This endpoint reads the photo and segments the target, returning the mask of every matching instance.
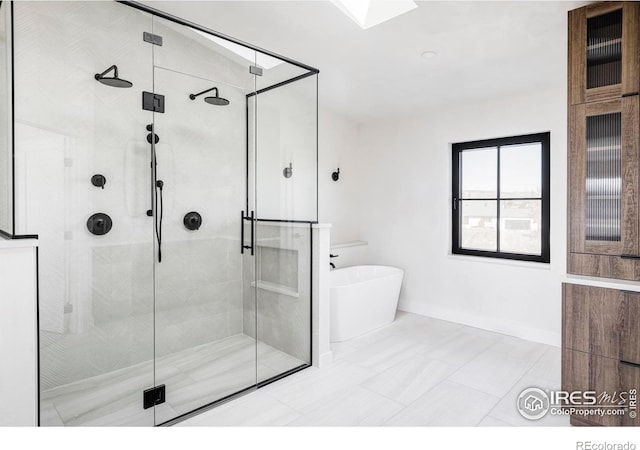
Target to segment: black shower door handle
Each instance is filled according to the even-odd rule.
[[[241,212],[241,219],[240,223],[241,227],[241,237],[240,242],[241,250],[241,254],[244,254],[244,248],[245,250],[244,241],[244,226],[245,214],[244,210],[242,211]]]
[[[255,224],[254,215],[254,211],[251,211],[250,219],[251,221],[251,246],[250,244],[251,252],[252,257],[254,254],[254,234]]]
[[[251,249],[251,255],[254,255],[254,211],[251,211],[251,216],[245,216],[245,212],[241,210],[241,254],[244,254],[245,249]],[[244,220],[251,220],[251,236],[250,241],[251,245],[245,245],[244,243],[245,239],[244,234]]]

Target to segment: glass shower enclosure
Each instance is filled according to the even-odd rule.
[[[133,2],[2,2],[2,11],[10,16],[13,93],[15,234],[39,235],[40,425],[165,425],[309,366],[311,359],[311,225],[317,221],[317,70]]]

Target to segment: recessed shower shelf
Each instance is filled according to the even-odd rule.
[[[304,240],[305,236],[302,234],[296,234],[298,233],[292,235],[294,236],[283,238],[278,237],[270,238],[262,238],[256,240],[256,245],[258,248],[261,247],[282,250],[290,250],[297,251],[300,249],[300,245],[306,245]],[[301,240],[302,244],[299,243]]]
[[[251,283],[251,286],[260,289],[276,293],[285,295],[296,298],[299,298],[299,293],[298,291],[287,286],[272,283],[259,280],[259,281]]]

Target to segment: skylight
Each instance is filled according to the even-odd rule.
[[[196,29],[193,29],[196,33],[213,42],[227,49],[251,63],[268,70],[283,63],[284,62],[278,59],[253,50],[235,43],[201,31]]]
[[[416,8],[417,4],[411,0],[331,0],[333,4],[360,26],[361,28],[366,29],[374,26],[389,20]]]

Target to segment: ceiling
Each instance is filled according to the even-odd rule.
[[[564,83],[566,78],[566,12],[588,2],[564,1],[493,1],[418,1],[418,8],[364,31],[329,1],[146,1],[151,6],[320,69],[320,104],[359,122],[414,115],[453,103],[502,97]],[[435,50],[439,55],[433,59],[422,59],[421,52]]]

